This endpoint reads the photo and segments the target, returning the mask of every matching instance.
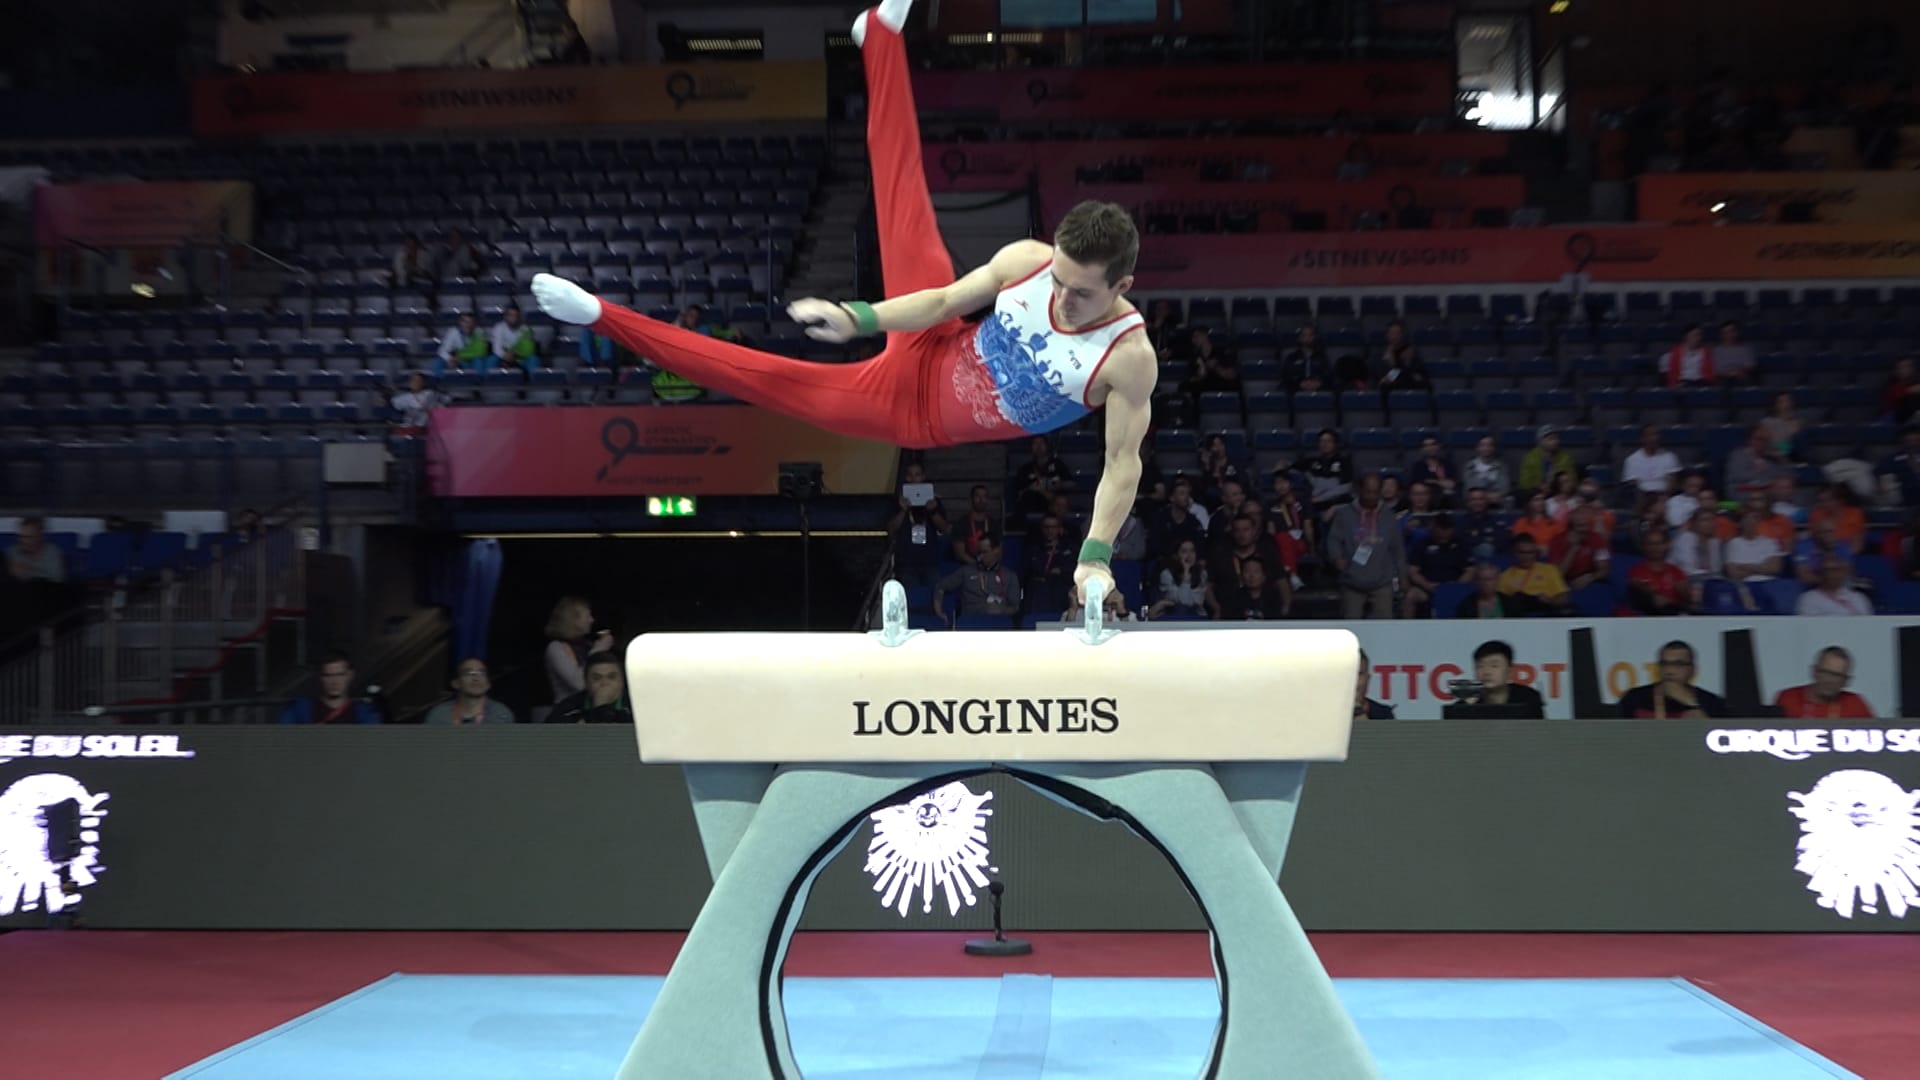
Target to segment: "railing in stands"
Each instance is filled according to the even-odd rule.
[[[286,522],[230,547],[215,546],[207,566],[183,572],[168,568],[142,587],[112,589],[92,597],[84,606],[43,624],[0,649],[0,716],[13,723],[44,723],[94,707],[182,703],[191,696],[219,702],[232,682],[258,689],[268,682],[266,637],[276,619],[290,619],[295,627],[295,657],[304,657],[305,643],[300,618],[306,603],[305,562],[297,529]],[[242,672],[234,664],[245,653],[252,661],[252,669]]]

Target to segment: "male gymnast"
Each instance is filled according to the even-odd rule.
[[[837,343],[885,332],[888,340],[880,355],[856,364],[815,363],[773,355],[687,331],[593,296],[570,282],[544,273],[533,278],[532,291],[543,309],[558,321],[587,326],[668,370],[703,386],[839,433],[916,449],[1009,439],[1055,431],[1105,407],[1105,461],[1074,580],[1082,605],[1088,580],[1101,578],[1112,604],[1121,602],[1111,576],[1112,545],[1132,506],[1141,472],[1140,448],[1149,426],[1158,365],[1140,313],[1128,299],[1140,238],[1127,211],[1111,203],[1083,202],[1062,217],[1051,243],[1022,239],[999,250],[988,263],[957,279],[938,229],[923,171],[921,142],[901,31],[913,0],[887,0],[856,19],[852,33],[863,54],[869,91],[868,144],[873,171],[884,289],[888,299],[875,303],[807,298],[791,302],[786,311],[815,340]],[[976,325],[964,317],[991,305],[993,310]]]

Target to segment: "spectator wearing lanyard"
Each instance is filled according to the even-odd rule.
[[[1818,654],[1811,670],[1812,680],[1810,684],[1783,689],[1774,703],[1784,718],[1810,720],[1875,719],[1874,710],[1863,697],[1844,688],[1851,682],[1852,658],[1847,649],[1830,645]]]
[[[1025,594],[1032,611],[1050,613],[1064,611],[1073,590],[1072,576],[1078,563],[1078,551],[1065,543],[1063,523],[1055,514],[1048,514],[1041,521],[1041,542],[1026,551]]]
[[[1358,619],[1368,610],[1373,618],[1393,618],[1394,614],[1393,596],[1406,576],[1406,558],[1401,528],[1381,504],[1381,476],[1370,473],[1360,477],[1357,502],[1337,508],[1329,531],[1328,555],[1340,579],[1343,619]]]
[[[1427,435],[1421,442],[1421,456],[1414,463],[1410,471],[1410,480],[1414,483],[1426,483],[1435,494],[1436,505],[1444,507],[1456,507],[1460,489],[1459,480],[1453,465],[1445,458],[1439,438]]]
[[[975,485],[970,491],[970,508],[955,530],[953,545],[953,556],[956,562],[969,566],[974,564],[980,547],[985,538],[996,533],[990,511],[990,497],[986,485]]]
[[[1020,608],[1022,593],[1018,575],[1009,572],[1000,564],[1001,542],[996,535],[989,533],[980,538],[974,565],[959,567],[935,586],[933,597],[935,610],[943,612],[945,593],[960,591],[960,615],[1014,615]]]

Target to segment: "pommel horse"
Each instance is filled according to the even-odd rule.
[[[781,993],[782,964],[814,879],[872,812],[963,777],[999,770],[1096,819],[1119,820],[1166,855],[1199,905],[1211,934],[1222,1013],[1202,1076],[1216,1080],[1362,1080],[1379,1076],[1373,1060],[1277,883],[1308,762],[1346,759],[1359,646],[1349,631],[1245,629],[1175,633],[1119,632],[1101,626],[1102,596],[1089,596],[1086,625],[1053,632],[923,632],[908,629],[905,590],[889,581],[883,594],[883,629],[865,634],[719,633],[641,635],[625,656],[630,686],[647,688],[647,707],[634,712],[642,762],[682,764],[714,885],[618,1074],[619,1080],[801,1080],[790,1046]],[[1048,701],[1044,727],[1021,705]]]

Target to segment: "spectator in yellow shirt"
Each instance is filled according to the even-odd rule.
[[[1499,575],[1497,588],[1503,599],[1506,612],[1509,616],[1560,614],[1571,605],[1570,591],[1557,566],[1539,560],[1539,546],[1531,536],[1523,534],[1515,538],[1512,551],[1515,563]]]

